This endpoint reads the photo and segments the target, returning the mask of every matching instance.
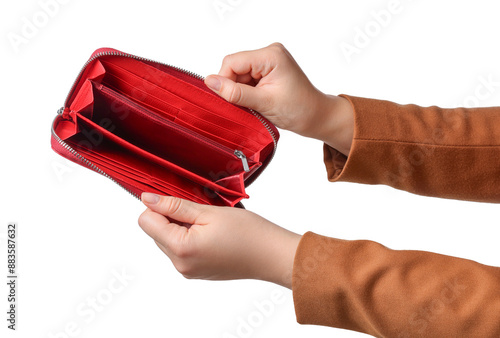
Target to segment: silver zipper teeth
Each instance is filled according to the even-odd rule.
[[[133,196],[140,200],[141,199],[139,195],[131,191],[125,187],[120,183],[113,178],[84,157],[75,150],[69,145],[58,137],[54,130],[53,123],[50,131],[55,138],[57,142],[76,157],[94,171],[104,176],[109,179],[113,182],[121,187],[128,192]]]
[[[250,109],[251,113],[259,119],[259,120],[265,127],[267,129],[273,140],[274,146],[275,151],[277,147],[277,145],[276,137],[274,133],[274,132],[267,122],[264,119],[261,114],[260,114],[256,112],[252,109]],[[273,155],[274,157],[274,153],[273,151]]]
[[[95,55],[84,64],[74,82],[65,100],[64,106],[58,110],[58,114],[62,114],[64,107],[66,107],[69,99],[75,88],[76,84],[88,65],[95,60],[103,56],[122,56],[144,61],[151,62],[163,65],[184,73],[199,80],[203,81],[205,78],[193,72],[169,64],[138,56],[121,52],[102,52]],[[118,182],[80,154],[65,142],[58,137],[55,132],[52,124],[51,131],[53,136],[55,136],[57,142],[88,166],[91,169],[106,177],[118,185],[138,199],[141,197],[131,191]],[[273,159],[277,148],[277,144],[276,137],[272,129],[264,119],[261,114],[257,113],[253,109],[249,109],[250,113],[256,117],[264,126],[267,129],[273,140],[274,148],[268,163]],[[262,170],[253,178],[252,183],[261,174]]]

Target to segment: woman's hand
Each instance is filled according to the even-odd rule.
[[[241,279],[257,279],[272,282],[290,288],[294,256],[301,236],[278,226],[249,211],[235,208],[210,206],[198,204],[182,199],[147,193],[142,193],[142,200],[148,208],[139,218],[139,225],[153,239],[159,247],[170,259],[178,271],[187,278],[218,280]]]
[[[324,94],[314,87],[290,54],[282,44],[275,43],[267,47],[258,50],[241,52],[226,56],[218,75],[210,75],[205,80],[206,85],[229,102],[250,108],[258,111],[278,127],[292,131],[304,136],[319,139],[347,155],[350,149],[353,135],[353,111],[350,103],[345,98]]]

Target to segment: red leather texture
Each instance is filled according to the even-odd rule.
[[[210,91],[200,78],[173,67],[107,48],[96,50],[79,75],[69,94],[64,108],[54,121],[51,144],[56,153],[109,177],[136,196],[145,191],[181,197],[195,202],[213,205],[234,206],[244,198],[248,198],[245,189],[262,171],[273,157],[279,135],[277,129],[258,113],[229,103]]]

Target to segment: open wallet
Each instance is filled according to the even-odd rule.
[[[241,200],[248,197],[244,189],[259,176],[273,158],[279,137],[276,127],[257,112],[229,103],[208,89],[200,76],[173,66],[107,48],[96,50],[80,72],[69,93],[64,104],[53,121],[51,143],[53,150],[62,156],[101,174],[115,182],[137,197],[143,192],[150,192],[178,197],[203,204],[241,207]]]

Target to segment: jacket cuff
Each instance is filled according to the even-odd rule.
[[[384,100],[372,99],[340,94],[340,96],[348,100],[353,108],[354,120],[353,138],[349,155],[348,157],[324,143],[324,160],[327,171],[328,180],[332,182],[339,181],[373,184],[385,184],[400,189],[409,190],[400,184],[397,171],[405,164],[399,160],[411,157],[411,153],[419,143],[430,138],[429,132],[437,128],[426,122],[430,114],[420,107],[412,104],[408,105],[402,105]],[[401,147],[400,143],[408,144],[407,150]]]
[[[367,280],[373,273],[373,265],[377,268],[377,261],[386,258],[384,246],[372,241],[353,241],[331,238],[319,235],[312,232],[307,232],[301,237],[295,256],[292,277],[292,288],[296,319],[299,324],[307,324],[327,326],[367,333],[373,335],[379,335],[377,331],[373,326],[373,319],[363,299],[359,294],[364,295],[367,290]]]
[[[339,282],[342,278],[337,275],[342,273],[342,268],[336,268],[342,259],[335,250],[339,247],[342,247],[343,240],[325,237],[311,232],[306,232],[302,237],[300,241],[295,255],[292,278],[292,286],[293,298],[297,322],[301,324],[308,324],[329,326],[336,327],[342,327],[344,323],[338,319],[344,317],[338,313],[338,300],[331,298],[336,293],[332,293],[332,289],[340,288]],[[356,326],[349,329],[360,330]]]
[[[357,162],[350,159],[357,156],[357,139],[359,134],[359,130],[358,126],[360,117],[355,105],[353,102],[353,97],[341,93],[340,96],[348,100],[352,106],[354,114],[354,132],[349,157],[348,157],[334,148],[325,143],[323,144],[324,162],[326,167],[328,180],[332,182],[339,181],[349,181],[349,172],[353,166],[350,162]],[[356,168],[353,169],[355,172]]]

